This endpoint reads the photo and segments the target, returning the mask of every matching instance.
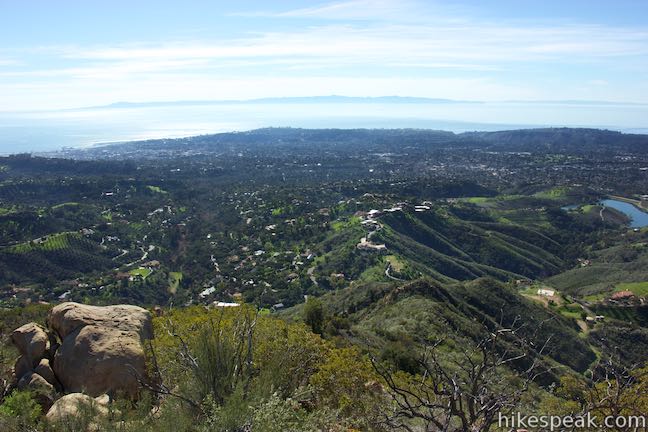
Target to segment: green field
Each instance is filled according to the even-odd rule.
[[[629,291],[633,292],[636,296],[643,297],[648,296],[648,282],[623,282],[615,285],[613,290],[607,290],[593,294],[587,295],[582,298],[589,302],[598,302],[604,300],[616,292],[625,291]]]
[[[6,251],[11,253],[22,254],[27,253],[33,250],[52,251],[65,249],[69,247],[69,240],[73,238],[79,238],[81,234],[74,232],[64,232],[42,237],[42,238],[35,240],[8,247]]]
[[[583,312],[582,307],[576,303],[571,303],[567,304],[564,304],[557,307],[555,310],[565,317],[573,319],[580,319]]]
[[[470,197],[468,198],[464,198],[460,200],[463,201],[475,204],[482,204],[487,202],[493,198],[487,197]]]
[[[139,269],[134,269],[128,272],[132,275],[135,276],[140,276],[144,279],[146,279],[152,272],[152,270],[147,268],[137,268]]]
[[[594,205],[589,205],[589,204],[581,207],[581,209],[583,212],[584,213],[588,213],[592,211],[600,211],[601,207],[602,206]]]
[[[514,200],[525,197],[524,195],[510,194],[503,194],[493,197],[485,197],[481,196],[462,198],[458,201],[466,202],[474,204],[495,204],[501,202]]]
[[[347,219],[342,219],[331,222],[331,228],[335,231],[337,232],[343,230],[344,228],[356,226],[360,225],[361,219],[358,217],[351,217]]]
[[[648,296],[648,281],[644,282],[639,282],[621,283],[615,286],[615,292],[623,291],[627,290],[632,292],[636,295],[641,297]]]
[[[399,272],[403,271],[405,267],[405,263],[395,255],[390,255],[386,257],[386,258],[389,263],[394,271]]]

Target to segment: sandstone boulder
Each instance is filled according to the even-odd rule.
[[[84,392],[92,396],[96,396],[103,393],[124,393],[131,397],[135,397],[140,387],[138,377],[145,377],[145,356],[141,343],[137,334],[112,328],[93,326],[85,326],[70,334],[66,337],[55,355],[54,364],[54,371],[65,390],[73,392]]]
[[[29,372],[33,371],[34,368],[32,363],[26,356],[22,355],[18,357],[14,366],[14,376],[17,382],[25,375]]]
[[[50,325],[62,338],[61,346],[57,349],[53,362],[53,371],[66,392],[83,392],[91,396],[97,396],[104,393],[123,394],[133,398],[139,393],[140,380],[146,377],[145,357],[142,340],[152,337],[151,314],[144,309],[134,306],[115,306],[99,307],[82,305],[75,303],[64,303],[52,309],[49,320]]]
[[[60,389],[60,385],[51,367],[48,359],[42,359],[34,370],[34,372],[42,377],[50,384],[56,389],[58,390]]]
[[[109,411],[107,406],[109,400],[106,396],[95,398],[79,393],[72,393],[58,399],[48,411],[46,415],[47,422],[52,423],[57,423],[65,421],[69,417],[77,419],[83,414],[90,416],[106,416]]]
[[[59,336],[61,341],[80,327],[91,325],[114,328],[121,330],[137,332],[141,339],[149,339],[153,338],[151,315],[147,310],[140,307],[130,305],[98,306],[87,305],[71,302],[67,302],[56,306],[50,312],[48,321],[50,326]]]
[[[53,386],[46,381],[43,377],[38,374],[34,372],[29,372],[22,377],[19,382],[17,386],[19,390],[24,390],[28,389],[33,390],[43,390],[51,393],[55,392]]]
[[[55,393],[54,387],[38,374],[33,372],[28,372],[18,381],[17,388],[20,390],[29,390],[35,399],[45,410],[49,409],[52,405]]]
[[[11,337],[12,342],[18,349],[22,356],[31,362],[33,368],[38,364],[40,359],[44,357],[46,353],[50,348],[49,336],[43,327],[35,323],[28,323],[13,331]]]

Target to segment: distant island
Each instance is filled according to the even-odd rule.
[[[173,106],[189,106],[208,105],[231,104],[305,104],[328,103],[363,103],[416,104],[474,103],[484,103],[479,101],[456,100],[439,98],[411,97],[403,96],[356,97],[351,96],[330,95],[326,96],[281,97],[229,100],[225,99],[221,100],[200,100],[178,101],[142,102],[133,102],[121,101],[106,105],[81,108],[85,109],[123,108],[140,107]]]
[[[119,101],[111,104],[79,108],[84,110],[122,108],[185,106],[227,105],[236,104],[483,104],[490,103],[513,104],[529,104],[548,105],[552,104],[565,105],[617,105],[644,106],[644,103],[617,101],[575,100],[515,100],[493,101],[467,100],[439,98],[395,96],[362,97],[335,95],[319,96],[277,97],[246,99],[198,100],[176,101],[140,102]]]

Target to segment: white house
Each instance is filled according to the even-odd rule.
[[[241,305],[238,303],[234,303],[226,302],[216,301],[212,303],[213,308],[214,307],[224,308],[231,307],[238,307]]]
[[[549,297],[553,297],[555,295],[555,291],[550,289],[547,289],[541,288],[537,290],[537,294],[541,296]]]

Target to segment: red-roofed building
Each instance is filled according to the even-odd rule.
[[[610,298],[612,300],[620,301],[621,300],[628,300],[634,297],[635,296],[633,292],[629,291],[625,290],[627,291],[621,291],[613,294]]]

